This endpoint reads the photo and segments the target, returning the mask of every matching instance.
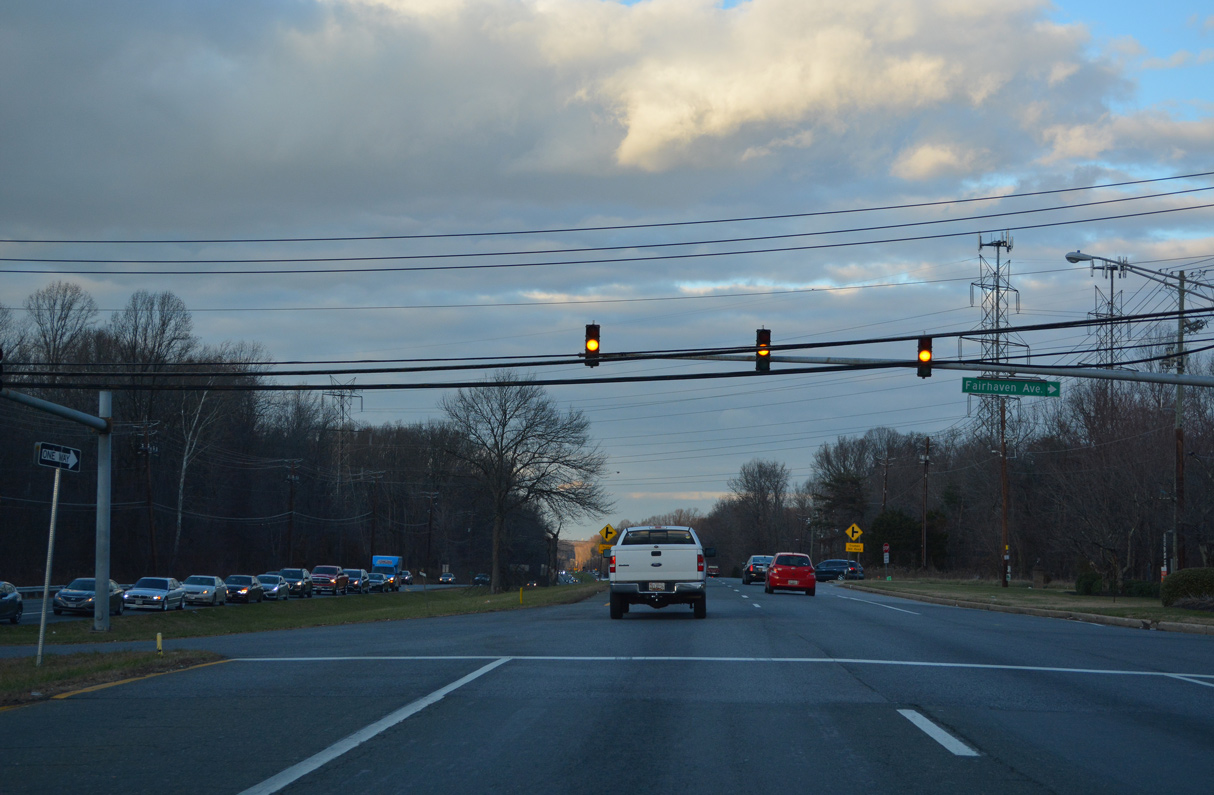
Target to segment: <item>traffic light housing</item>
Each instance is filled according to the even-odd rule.
[[[917,373],[920,378],[926,378],[931,376],[931,365],[933,357],[932,348],[932,337],[928,336],[918,337],[918,362]]]
[[[765,373],[770,371],[770,357],[771,331],[767,329],[758,329],[756,332],[756,352],[755,357],[756,371]]]
[[[586,324],[584,364],[589,367],[597,367],[599,363],[600,333],[600,326],[597,324]]]

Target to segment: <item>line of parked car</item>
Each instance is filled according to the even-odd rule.
[[[413,576],[407,569],[395,574],[369,573],[365,570],[323,565],[310,572],[307,568],[290,568],[258,575],[231,574],[226,578],[210,575],[193,575],[182,581],[169,577],[142,577],[127,590],[111,579],[107,590],[110,615],[121,615],[125,610],[146,609],[163,611],[184,609],[185,605],[222,606],[229,601],[249,603],[271,600],[286,600],[291,597],[308,598],[319,592],[329,592],[335,595],[396,591],[413,583]],[[94,614],[95,578],[83,577],[73,580],[54,595],[51,607],[55,616],[69,613]],[[24,612],[23,598],[19,590],[11,583],[0,581],[0,621],[7,620],[13,624],[19,623]],[[439,582],[455,582],[452,577]]]

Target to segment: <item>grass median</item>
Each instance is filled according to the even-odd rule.
[[[0,658],[0,708],[49,699],[62,694],[125,680],[175,671],[221,660],[221,655],[203,651],[172,651],[160,656],[155,651],[129,652],[92,652],[58,655],[54,654],[44,655],[41,666],[35,667],[35,656]]]
[[[603,582],[527,589],[490,594],[487,588],[465,588],[342,596],[336,598],[292,599],[288,601],[133,615],[114,616],[111,620],[111,630],[104,634],[94,633],[89,619],[47,625],[46,643],[63,644],[154,639],[157,632],[168,638],[198,637],[355,623],[434,617],[525,608],[578,602],[605,589]],[[0,645],[32,645],[37,643],[38,625],[31,624],[1,628]]]
[[[956,580],[940,578],[904,578],[890,581],[870,580],[847,583],[866,589],[900,595],[918,595],[978,604],[1060,611],[1162,622],[1174,622],[1214,626],[1214,612],[1162,607],[1159,598],[1120,597],[1081,595],[1075,593],[1072,585],[1064,583],[1048,585],[1044,588],[1034,588],[1030,582],[1013,581],[1006,589],[996,580]]]

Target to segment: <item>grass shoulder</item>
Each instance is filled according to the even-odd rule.
[[[1214,612],[1163,607],[1158,598],[1122,597],[1078,595],[1069,584],[1061,583],[1035,588],[1029,582],[1015,581],[1006,589],[996,580],[969,580],[938,578],[903,578],[890,581],[868,580],[854,584],[866,589],[894,594],[919,595],[975,604],[1081,613],[1159,622],[1174,622],[1214,626]]]
[[[527,608],[578,602],[605,589],[603,582],[509,591],[491,595],[486,588],[468,588],[357,595],[318,599],[294,599],[287,601],[112,617],[110,632],[102,634],[92,631],[92,621],[84,620],[49,624],[45,643],[54,644],[153,640],[158,632],[165,638],[201,637],[355,623],[423,618]],[[0,633],[0,645],[32,645],[37,642],[38,626],[33,624],[5,628]]]

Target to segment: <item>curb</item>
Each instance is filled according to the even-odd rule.
[[[914,593],[862,586],[854,583],[842,584],[843,587],[868,593],[889,595],[921,602],[965,608],[1060,619],[1137,629],[1208,635],[1214,636],[1214,625],[1197,624],[1169,621],[1154,621],[1146,619],[1136,619],[1069,611],[1002,605],[932,596]]]

